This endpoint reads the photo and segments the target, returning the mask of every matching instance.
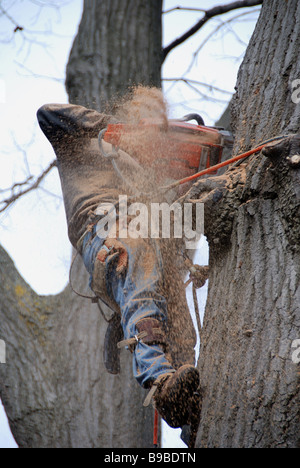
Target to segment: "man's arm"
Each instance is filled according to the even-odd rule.
[[[113,120],[113,117],[108,115],[98,113],[97,111],[88,109],[84,107],[70,104],[46,104],[39,109],[37,113],[38,122],[43,132],[54,147],[59,144],[59,140],[62,138],[66,139],[71,138],[97,138],[99,131],[107,126],[109,122]]]

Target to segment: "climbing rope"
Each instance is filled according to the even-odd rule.
[[[200,339],[201,339],[201,335],[202,325],[200,319],[200,314],[197,294],[197,290],[203,287],[208,278],[209,272],[209,266],[192,265],[189,269],[190,275],[189,279],[185,282],[185,289],[192,283],[192,291],[194,307]]]

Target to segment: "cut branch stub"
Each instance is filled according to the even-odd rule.
[[[284,159],[286,159],[290,167],[298,169],[300,166],[300,135],[291,135],[290,137],[283,140],[276,144],[271,145],[266,147],[262,152],[265,156],[271,159],[272,163],[276,165],[276,164]]]

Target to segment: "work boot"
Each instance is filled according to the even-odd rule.
[[[196,393],[200,383],[199,371],[194,367],[190,365],[184,365],[175,372],[159,379],[159,381],[154,382],[154,386],[158,386],[153,396],[156,408],[162,417],[170,427],[175,428],[182,427],[190,423],[191,408],[194,403]]]

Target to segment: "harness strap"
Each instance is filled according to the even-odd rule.
[[[176,371],[174,370],[173,372],[169,372],[161,375],[156,379],[151,388],[143,404],[144,407],[148,407],[150,404],[160,384],[162,383],[168,378],[173,375]]]
[[[117,344],[117,346],[119,349],[127,347],[129,347],[129,348],[132,353],[135,347],[141,340],[147,336],[147,332],[143,331],[144,332],[139,333],[132,338],[125,340],[122,341]]]
[[[145,344],[150,345],[158,344],[165,348],[166,344],[166,340],[165,333],[162,327],[162,323],[156,319],[150,318],[145,318],[136,324],[136,329],[138,330],[138,334],[134,335],[134,337],[122,341],[117,344],[119,349],[126,347],[128,347],[131,352],[134,352],[136,345],[141,342]]]

